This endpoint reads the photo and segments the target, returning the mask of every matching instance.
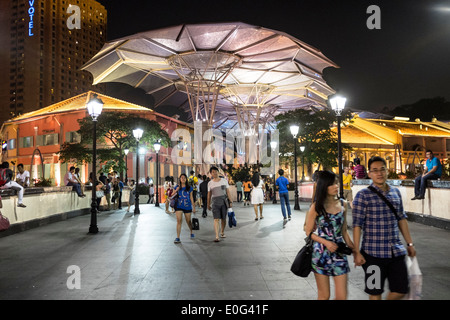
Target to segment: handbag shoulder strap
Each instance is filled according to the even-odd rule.
[[[388,206],[394,214],[395,218],[399,221],[400,220],[398,217],[397,211],[391,202],[381,193],[375,188],[372,185],[367,188],[369,189],[373,192],[377,194]]]

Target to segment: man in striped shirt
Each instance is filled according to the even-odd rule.
[[[386,161],[380,157],[373,157],[368,161],[369,176],[372,180],[372,185],[358,192],[354,200],[352,212],[353,219],[354,253],[355,266],[362,266],[365,272],[365,290],[371,300],[380,300],[383,292],[384,282],[387,277],[390,291],[386,299],[401,299],[408,291],[408,278],[405,260],[406,253],[412,257],[416,254],[412,241],[402,202],[401,194],[397,188],[391,187],[386,183],[387,175]],[[407,244],[406,250],[400,239],[399,230]],[[382,195],[390,202],[396,212],[383,200]],[[361,230],[363,234],[363,238],[360,251]]]

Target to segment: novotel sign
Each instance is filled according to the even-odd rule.
[[[30,19],[28,26],[29,30],[29,36],[33,36],[33,29],[34,25],[33,18],[35,11],[34,5],[35,1],[36,0],[29,0],[28,3],[29,3],[29,7],[28,12]]]

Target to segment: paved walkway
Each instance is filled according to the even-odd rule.
[[[90,221],[90,215],[81,216],[0,238],[0,299],[110,299],[219,300],[316,300],[316,284],[312,274],[306,279],[297,277],[290,272],[290,266],[305,237],[303,226],[306,210],[310,204],[301,203],[301,211],[294,211],[292,220],[284,224],[281,218],[280,205],[266,204],[264,208],[264,220],[254,221],[253,207],[245,207],[241,204],[235,204],[238,227],[226,228],[227,238],[218,243],[213,242],[214,236],[211,213],[206,219],[197,214],[200,220],[200,230],[195,232],[195,239],[191,240],[184,220],[180,244],[174,244],[176,221],[174,214],[166,214],[163,207],[157,208],[152,205],[141,205],[141,214],[136,216],[123,210],[103,212],[98,215],[99,233],[94,235],[87,234]],[[419,263],[423,273],[423,299],[450,299],[450,232],[411,222],[410,227],[418,254]],[[363,270],[355,267],[350,256],[351,271],[349,275],[349,299],[368,299],[363,290]],[[72,286],[80,285],[79,289],[69,289],[68,284]]]

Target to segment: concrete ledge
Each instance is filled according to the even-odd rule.
[[[406,212],[406,213],[408,217],[408,221],[416,222],[421,224],[438,228],[448,230],[450,230],[450,220],[436,217],[434,217],[427,215],[423,215],[410,212]]]
[[[51,223],[66,220],[84,214],[90,214],[91,206],[91,187],[86,187],[85,191],[86,197],[80,199],[77,195],[76,192],[72,191],[72,187],[63,186],[65,187],[25,188],[23,203],[26,205],[26,208],[17,207],[18,198],[15,191],[9,189],[1,190],[3,208],[0,210],[4,216],[8,218],[11,224],[10,229],[0,232],[1,237],[34,228]],[[130,189],[128,187],[123,189],[122,198],[122,202],[123,206],[128,206],[129,193]],[[107,204],[104,196],[99,206],[102,208]]]

